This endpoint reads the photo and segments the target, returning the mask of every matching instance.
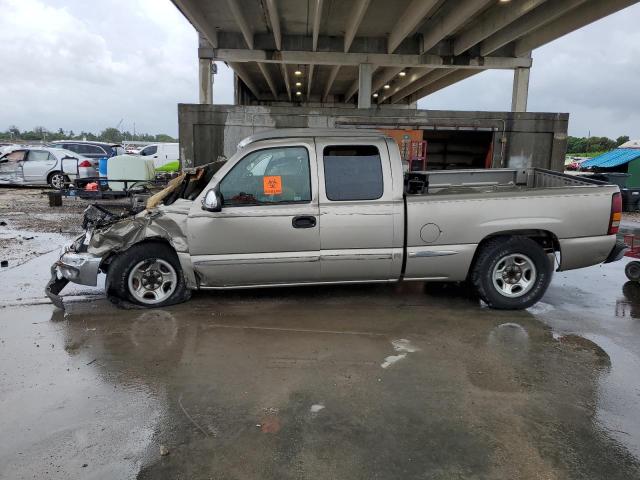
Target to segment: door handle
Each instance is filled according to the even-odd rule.
[[[292,223],[293,228],[312,228],[316,226],[316,216],[297,216],[293,218]]]

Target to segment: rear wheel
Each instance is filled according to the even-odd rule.
[[[169,246],[162,243],[142,243],[134,246],[117,256],[110,264],[106,283],[107,293],[136,304],[148,307],[157,307],[171,305],[185,301],[190,297],[190,293],[185,284],[177,255]]]
[[[542,247],[534,241],[526,237],[514,236],[512,237],[501,237],[491,240],[482,246],[471,275],[474,284],[480,296],[490,307],[498,309],[522,309],[527,308],[536,303],[544,294],[550,282],[552,274],[552,267]]]
[[[49,175],[47,181],[50,186],[55,189],[59,190],[64,188],[65,184],[69,179],[61,172],[54,172]]]

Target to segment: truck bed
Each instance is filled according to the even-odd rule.
[[[405,194],[407,230],[407,258],[406,278],[436,278],[444,280],[464,280],[478,244],[488,236],[507,235],[514,231],[546,235],[559,245],[562,253],[561,270],[577,268],[602,262],[607,257],[615,241],[615,236],[606,236],[611,209],[612,196],[619,191],[617,186],[546,170],[532,168],[528,169],[467,170],[453,171],[430,171],[422,172],[428,178],[428,186],[422,194]]]
[[[410,173],[424,175],[427,180],[427,188],[421,193],[415,195],[439,195],[488,193],[533,190],[567,187],[588,187],[606,185],[602,182],[573,176],[548,170],[535,168],[527,169],[488,169],[466,170],[449,170],[412,172]]]

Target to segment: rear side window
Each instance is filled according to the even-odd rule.
[[[378,147],[365,145],[349,146],[341,145],[339,146],[328,146],[324,148],[323,157],[326,195],[329,200],[336,201],[373,200],[381,198],[383,194],[383,179],[381,159]]]
[[[46,161],[50,159],[51,158],[53,158],[48,151],[40,150],[30,150],[28,156],[28,161]]]
[[[106,154],[105,150],[98,146],[90,145],[82,145],[82,150],[79,152],[82,153],[92,155],[98,155],[102,156]]]
[[[78,150],[79,145],[77,144],[63,144],[58,148],[61,148],[69,150],[76,153],[79,153],[79,148]]]

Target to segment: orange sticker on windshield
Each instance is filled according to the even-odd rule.
[[[281,176],[264,176],[263,179],[263,189],[265,195],[282,195],[282,181]]]

